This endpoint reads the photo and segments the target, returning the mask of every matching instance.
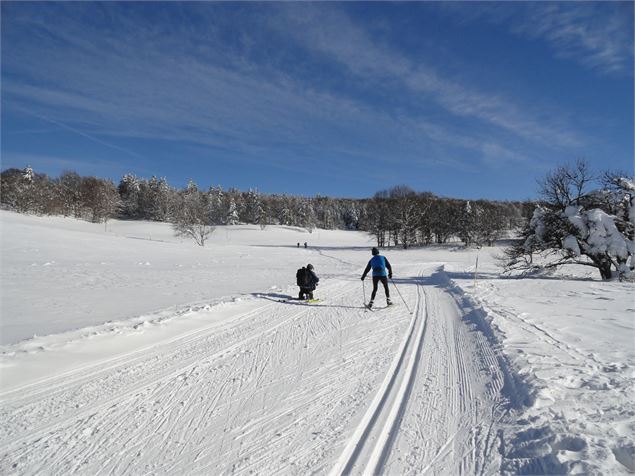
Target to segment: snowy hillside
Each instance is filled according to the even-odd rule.
[[[106,227],[58,217],[32,217],[1,211],[0,220],[2,238],[1,383],[0,471],[4,474],[140,474],[274,474],[360,474],[364,472],[398,474],[585,473],[620,474],[635,470],[633,371],[635,367],[634,290],[632,284],[598,281],[594,275],[571,267],[561,274],[521,280],[500,279],[494,259],[501,249],[464,250],[454,246],[384,251],[394,267],[393,308],[385,308],[383,290],[379,290],[375,312],[361,306],[371,290],[358,279],[370,256],[371,239],[364,233],[253,226],[218,227],[205,249],[173,236],[169,224],[113,221]],[[310,262],[321,279],[315,304],[281,300],[296,293],[295,269]]]
[[[171,226],[165,223],[113,220],[108,222],[106,232],[103,225],[61,217],[36,217],[2,211],[2,310],[1,345],[40,335],[45,335],[137,316],[172,306],[202,302],[208,304],[231,297],[248,296],[254,292],[285,290],[295,283],[295,270],[310,261],[323,273],[329,274],[361,267],[371,241],[365,234],[322,230],[311,233],[299,228],[272,227],[262,230],[257,226],[218,227],[206,247],[200,247],[190,240],[174,237]],[[336,247],[358,248],[357,263],[351,263],[329,256],[329,248]],[[303,248],[304,241],[311,245],[312,250]]]

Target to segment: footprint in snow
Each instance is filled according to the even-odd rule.
[[[628,365],[624,363],[616,362],[612,362],[604,366],[602,370],[605,372],[617,372],[622,371],[628,368]]]

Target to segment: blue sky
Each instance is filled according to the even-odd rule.
[[[535,197],[537,180],[556,164],[586,158],[597,171],[608,168],[633,171],[633,2],[333,3],[226,3],[2,2],[2,168],[30,166],[55,176],[65,169],[117,180],[124,174],[165,176],[171,184],[180,188],[191,178],[204,188],[213,184],[272,193],[365,197],[394,185],[406,184],[420,191],[461,198],[522,199]]]

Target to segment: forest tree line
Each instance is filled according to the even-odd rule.
[[[467,245],[491,245],[508,231],[517,227],[532,213],[535,206],[532,202],[471,201],[441,197],[425,192],[417,192],[406,186],[398,186],[376,193],[371,199],[351,199],[320,196],[308,197],[279,194],[263,194],[254,189],[243,191],[232,188],[225,190],[218,185],[202,190],[192,180],[182,189],[173,187],[163,178],[152,177],[147,179],[125,174],[116,186],[112,180],[80,175],[68,170],[56,178],[26,169],[11,168],[2,172],[0,186],[2,208],[24,213],[68,216],[101,223],[112,218],[169,222],[175,225],[196,226],[200,232],[210,232],[216,225],[255,224],[263,228],[269,225],[285,225],[305,228],[310,232],[315,228],[366,231],[374,235],[379,246],[398,246],[407,247],[435,243],[445,243],[452,239],[459,239]]]

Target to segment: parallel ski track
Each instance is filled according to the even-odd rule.
[[[215,323],[166,341],[93,365],[41,380],[19,389],[14,389],[6,393],[0,401],[0,415],[7,422],[5,411],[10,407],[20,407],[28,413],[30,405],[38,406],[42,399],[48,400],[47,412],[29,416],[29,423],[35,426],[36,430],[25,424],[25,435],[9,434],[0,429],[0,452],[6,454],[31,441],[50,433],[69,420],[84,418],[128,399],[148,387],[161,385],[181,375],[186,375],[202,361],[211,362],[237,351],[246,344],[257,340],[296,320],[301,319],[312,307],[291,306],[281,312],[275,324],[258,331],[210,354],[206,338],[215,336],[219,327],[219,323]],[[155,365],[157,370],[144,368],[143,377],[131,372],[133,384],[126,380],[117,388],[110,387],[111,397],[98,398],[98,402],[86,405],[86,401],[77,401],[77,410],[72,412],[65,411],[69,399],[74,399],[76,392],[83,400],[85,394],[74,390],[87,385],[95,387],[94,394],[103,397],[100,393],[106,386],[102,385],[102,377],[106,379],[117,373],[118,377],[134,366]],[[273,306],[281,306],[276,301],[236,317],[241,322],[249,321]],[[341,297],[348,292],[346,286],[332,285],[322,289],[337,289],[330,295],[330,299]],[[231,334],[235,329],[236,320],[221,323],[221,329],[228,329]],[[15,419],[24,418],[22,411],[9,416]],[[183,358],[184,352],[191,352],[188,357]],[[172,359],[175,365],[171,367]]]
[[[449,291],[449,284],[443,281],[442,267],[431,279],[438,285],[427,290],[422,278],[424,271],[420,272],[414,309],[409,326],[379,389],[330,472],[330,476],[390,474],[487,474],[495,469],[499,456],[496,452],[497,438],[496,426],[507,412],[507,398],[502,393],[505,380],[505,370],[497,359],[496,351],[482,329],[464,318],[464,310]]]
[[[508,400],[502,389],[506,381],[506,367],[497,359],[497,350],[493,342],[489,340],[486,324],[475,321],[469,307],[464,308],[456,299],[452,284],[440,267],[428,280],[434,285],[425,289],[427,316],[425,340],[420,356],[419,378],[415,381],[401,421],[400,430],[383,468],[386,473],[410,475],[429,474],[483,475],[495,472],[501,456],[496,452],[498,443],[496,426],[507,413]]]
[[[409,390],[415,377],[418,359],[426,326],[426,314],[425,297],[422,284],[418,284],[416,301],[409,327],[377,393],[329,474],[335,476],[353,474],[379,474],[390,451],[391,444],[398,429],[398,423],[408,399]]]

